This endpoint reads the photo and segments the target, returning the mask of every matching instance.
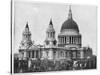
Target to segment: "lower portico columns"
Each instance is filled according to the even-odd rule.
[[[64,38],[64,44],[66,44],[66,35]]]

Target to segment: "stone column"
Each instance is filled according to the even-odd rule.
[[[60,44],[62,44],[62,38],[60,36]]]
[[[64,43],[64,36],[63,38],[63,45]]]
[[[77,35],[76,38],[76,45],[78,43],[77,39]]]
[[[74,36],[74,44],[76,44],[76,36]]]
[[[62,44],[64,44],[64,37],[62,37]]]
[[[52,33],[52,38],[53,36],[53,31]]]
[[[61,44],[63,44],[63,38],[61,36]]]
[[[49,38],[51,38],[51,33],[49,31]]]
[[[66,35],[65,37],[65,45],[66,43]]]
[[[59,39],[59,43],[61,44],[61,36]]]
[[[49,31],[48,33],[48,39],[49,37]]]
[[[52,32],[50,32],[50,39],[52,36]]]
[[[73,43],[73,35],[72,37],[72,45]]]
[[[34,51],[34,58],[36,58],[36,51]]]
[[[63,42],[65,45],[65,37],[63,37]]]
[[[64,35],[63,37],[63,45],[64,43]]]
[[[66,39],[66,43],[67,45],[69,41],[69,37],[67,35]]]
[[[72,42],[74,45],[74,37],[72,37]]]
[[[73,55],[75,59],[76,57],[76,52],[77,51],[73,52]]]
[[[28,68],[32,67],[31,66],[31,60],[28,60]]]
[[[73,37],[73,45],[74,43],[74,35]]]
[[[66,57],[66,52],[64,50],[64,60]]]
[[[58,59],[59,57],[59,49],[58,51]]]
[[[50,34],[50,39],[52,36],[52,31]]]
[[[49,37],[49,31],[48,33],[48,39]]]
[[[69,50],[67,54],[68,58],[71,57],[70,54]]]
[[[50,33],[48,33],[49,37],[50,39]]]
[[[84,54],[83,50],[81,51],[80,52],[80,57],[81,59],[84,58]]]
[[[39,49],[38,56],[40,59],[40,51]]]
[[[79,45],[80,43],[80,37],[78,38],[79,40]]]
[[[48,33],[49,35],[49,39],[50,37],[50,33]]]
[[[30,50],[29,52],[29,59],[30,57]]]
[[[64,38],[64,42],[66,45],[66,35]]]
[[[54,37],[54,31],[53,33],[53,39]]]
[[[73,43],[73,35],[72,37],[72,45]]]
[[[58,53],[57,52],[59,51],[56,51],[56,59],[58,59]]]
[[[78,37],[77,35],[77,44],[79,44]]]
[[[24,57],[26,57],[26,51],[24,51]]]
[[[54,39],[54,33],[52,31],[52,36]]]
[[[72,43],[72,35],[71,37],[71,45]]]
[[[72,45],[72,35],[70,38],[70,42]]]
[[[32,50],[30,53],[30,57],[32,58]]]
[[[69,44],[71,44],[71,35],[69,38]]]
[[[37,59],[39,56],[39,51],[37,51]]]
[[[37,59],[37,54],[38,54],[36,50],[36,57]]]
[[[34,55],[33,57],[34,54],[33,55],[34,52],[33,50],[32,53],[32,58],[34,58]]]
[[[65,55],[64,51],[63,50],[63,59]]]
[[[65,35],[63,39],[64,39],[64,45],[65,43]]]
[[[51,37],[53,37],[53,32],[51,32]]]
[[[63,36],[62,38],[62,45],[63,43]]]
[[[75,35],[74,37],[74,45],[75,43]]]

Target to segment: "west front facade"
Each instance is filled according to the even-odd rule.
[[[82,36],[79,29],[78,25],[74,20],[72,15],[72,11],[70,6],[69,8],[68,19],[63,22],[62,25],[60,32],[57,37],[57,39],[55,38],[56,30],[54,28],[53,21],[51,17],[47,30],[46,28],[46,34],[44,42],[46,44],[42,45],[35,45],[31,38],[31,31],[30,31],[28,23],[26,24],[25,29],[22,34],[22,38],[21,43],[19,49],[19,53],[14,58],[15,61],[18,61],[18,63],[15,62],[14,69],[17,69],[13,71],[16,73],[19,72],[39,72],[50,71],[67,70],[72,70],[77,69],[75,70],[86,69],[95,69],[96,67],[96,57],[97,56],[93,55],[92,48],[88,47],[82,47]]]

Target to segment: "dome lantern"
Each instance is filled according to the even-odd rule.
[[[72,15],[71,6],[69,6],[69,10],[68,19],[72,19]]]

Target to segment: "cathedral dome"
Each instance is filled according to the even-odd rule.
[[[77,24],[73,19],[69,19],[67,20],[63,23],[61,28],[61,32],[66,29],[72,29],[79,32],[79,29]]]
[[[68,20],[67,20],[63,23],[61,28],[61,32],[68,29],[71,29],[76,31],[79,32],[79,29],[77,23],[73,20],[72,15],[71,7],[70,7],[68,16]]]

